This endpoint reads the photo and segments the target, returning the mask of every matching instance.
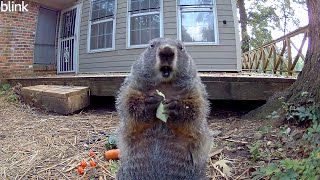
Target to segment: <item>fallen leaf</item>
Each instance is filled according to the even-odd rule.
[[[227,163],[231,163],[231,161],[225,160],[220,160],[216,162],[213,164],[215,167],[219,167],[218,166],[222,168],[222,171],[225,175],[230,176],[231,176],[231,169],[227,164]]]

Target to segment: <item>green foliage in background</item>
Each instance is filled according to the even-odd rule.
[[[271,180],[286,179],[290,179],[315,180],[320,179],[320,109],[319,105],[314,102],[311,95],[307,92],[302,92],[299,97],[300,101],[294,105],[283,101],[282,103],[282,107],[285,113],[285,119],[288,123],[297,126],[309,127],[305,131],[302,139],[305,146],[312,150],[307,158],[301,159],[285,159],[280,161],[276,163],[270,163],[266,166],[259,169],[253,173],[254,177],[253,179],[259,179],[270,178]]]
[[[5,96],[6,100],[8,100],[10,102],[16,102],[20,99],[19,98],[13,91],[10,85],[8,84],[0,84],[0,96]]]

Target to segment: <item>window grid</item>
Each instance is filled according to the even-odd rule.
[[[128,34],[128,46],[137,46],[149,43],[147,42],[143,42],[145,41],[144,37],[148,36],[148,41],[155,37],[152,37],[152,33],[156,32],[157,33],[156,38],[161,36],[160,28],[161,28],[161,17],[160,7],[161,3],[160,0],[153,0],[148,0],[148,8],[143,8],[141,4],[142,4],[142,1],[138,0],[132,0],[130,1],[129,2],[129,8],[128,15],[129,13]],[[143,27],[142,23],[137,22],[140,21],[148,22],[147,27]],[[133,8],[133,3],[137,3],[139,7],[134,9]],[[136,21],[137,23],[136,28],[133,29],[133,22]],[[157,6],[156,7],[152,7],[152,1],[153,1],[153,3],[157,2]],[[156,27],[155,29],[154,24],[153,20],[156,20]],[[132,19],[134,18],[139,18],[138,20]],[[158,19],[154,18],[158,16]],[[133,36],[135,35],[139,37],[137,37]],[[144,33],[147,32],[147,34]]]
[[[114,46],[114,36],[115,16],[114,18],[115,13],[116,5],[115,7],[116,1],[117,0],[93,0],[91,3],[91,11],[90,28],[89,45],[88,47],[89,51],[103,50],[112,49]],[[113,11],[112,14],[108,11],[107,7],[106,8],[100,8],[103,6],[108,6],[109,5],[113,5],[113,7],[108,7]],[[101,10],[102,9],[106,11],[102,14],[100,14]],[[104,32],[99,32],[102,30]]]
[[[193,3],[195,4],[189,3],[182,3],[180,2],[184,0],[179,0],[178,11],[179,9],[179,38],[187,43],[194,43],[201,44],[199,43],[208,44],[217,43],[217,39],[216,32],[217,29],[215,21],[216,21],[216,15],[214,11],[214,7],[215,5],[213,1],[213,0],[205,2],[200,3],[198,2]],[[194,24],[193,24],[189,26],[183,26],[184,22],[183,21],[183,17],[184,13],[185,15],[188,13],[208,13],[208,15],[206,16],[212,17],[211,24],[207,25],[199,24],[197,25],[198,29],[202,29],[204,31],[203,34],[205,33],[205,30],[212,29],[211,35],[212,35],[211,39],[209,42],[210,37],[205,37],[200,41],[194,40],[196,39],[192,36],[191,37],[192,41],[188,40],[186,42],[184,38],[183,40],[184,35],[188,34],[189,35],[188,33],[183,34],[182,29],[186,30],[187,32],[186,28],[196,27],[195,26]],[[192,32],[193,33],[190,35],[197,34],[198,33]]]

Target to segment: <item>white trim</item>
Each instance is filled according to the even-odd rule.
[[[78,73],[79,71],[79,48],[80,32],[81,14],[82,2],[75,5],[61,11],[59,19],[60,17],[58,36],[58,44],[57,63],[57,72],[58,74],[67,73]],[[73,71],[60,71],[60,64],[61,46],[61,40],[60,35],[62,28],[62,19],[63,13],[70,10],[75,9],[76,8],[75,30],[74,41],[74,49],[73,54],[74,52],[73,65]],[[68,40],[73,39],[71,38],[67,38]]]
[[[110,19],[106,19],[98,21],[92,22],[91,25],[98,24],[106,22],[113,21],[113,18],[108,18]]]
[[[213,42],[183,42],[185,46],[223,46],[221,44]]]
[[[179,1],[178,3],[179,0],[174,1],[176,2],[176,19],[177,17],[176,22],[176,39],[181,40],[179,33],[180,29],[179,24],[179,22],[178,22],[180,18],[179,5]]]
[[[132,45],[129,47],[126,48],[128,49],[133,49],[146,48],[150,45],[146,44],[142,44],[140,45]]]
[[[126,39],[127,37],[126,45],[126,49],[147,48],[145,47],[148,47],[148,44],[132,45],[130,44],[131,36],[131,31],[130,33],[131,25],[131,17],[142,16],[155,14],[159,14],[160,18],[160,37],[164,37],[163,16],[163,0],[159,0],[160,6],[160,7],[159,11],[155,11],[143,13],[141,13],[130,15],[130,14],[131,0],[128,0],[127,3],[127,23],[126,30],[127,34]]]
[[[219,37],[220,39],[219,32],[218,18],[219,18],[217,14],[217,8],[216,1],[218,0],[212,0],[214,1],[213,4],[214,8],[213,6],[214,12],[213,11],[215,18],[214,24],[215,28],[215,36],[216,44],[220,44],[220,40]]]
[[[79,65],[80,61],[79,63],[80,56],[79,53],[80,55],[80,34],[81,20],[82,8],[83,4],[82,2],[78,4],[78,8],[77,10],[78,12],[76,13],[79,13],[77,18],[76,23],[78,26],[76,29],[76,39],[75,44],[76,42],[75,46],[76,50],[76,63],[74,62],[75,73],[78,74],[79,72]]]
[[[89,3],[90,3],[89,8],[88,24],[87,43],[87,53],[91,54],[92,53],[105,52],[110,51],[114,51],[115,49],[115,44],[116,28],[117,10],[117,0],[115,0],[114,14],[113,18],[104,19],[99,21],[91,22],[92,10],[92,1],[94,0],[90,0]],[[113,21],[112,39],[112,44],[111,48],[105,48],[95,49],[91,50],[90,48],[91,42],[91,25],[107,22],[110,22],[108,21]]]
[[[86,53],[91,54],[97,53],[104,52],[116,51],[115,50],[115,48],[105,48],[103,49],[99,49],[91,50]]]
[[[236,49],[237,65],[237,71],[240,72],[242,71],[242,67],[241,52],[240,40],[239,29],[239,24],[237,16],[237,10],[235,2],[233,0],[229,0],[231,1],[233,14],[234,20],[235,33],[236,43]]]
[[[204,72],[238,72],[237,69],[203,69],[197,68],[199,73]],[[199,66],[198,63],[197,66]]]
[[[213,0],[212,10],[214,18],[214,31],[215,41],[213,42],[184,42],[185,45],[219,45],[219,34],[218,21],[217,10],[216,1],[218,0]],[[197,11],[202,12],[212,12],[209,10],[204,9],[206,8],[199,9],[191,8],[181,11],[181,9],[179,7],[179,1],[181,0],[177,0],[176,3],[177,21],[177,38],[180,40],[182,40],[181,26],[182,25],[181,18],[181,12],[193,12]]]
[[[159,14],[159,12],[157,11],[151,11],[153,12],[139,13],[131,15],[131,17],[135,17],[140,16],[150,15]]]

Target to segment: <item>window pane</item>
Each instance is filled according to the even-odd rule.
[[[159,0],[150,0],[150,8],[156,8],[160,7]]]
[[[131,17],[130,19],[131,21],[131,27],[130,32],[131,30],[130,39],[130,44],[132,45],[147,44],[151,39],[155,38],[160,37],[160,19],[159,14],[154,14],[152,15],[147,15]]]
[[[97,11],[92,11],[92,15],[91,19],[94,20],[99,18],[99,10],[95,10]]]
[[[149,0],[140,0],[140,9],[149,9]]]
[[[131,35],[130,42],[131,45],[136,45],[140,44],[141,40],[140,42],[140,31],[131,31],[130,34]]]
[[[108,35],[106,35],[106,48],[112,48],[112,34]]]
[[[140,20],[140,17],[137,16],[129,18],[131,19],[131,30],[135,30],[139,29],[140,25],[139,27],[140,22],[139,24]]]
[[[150,20],[150,16],[140,16],[139,19],[140,19],[139,24],[140,22],[140,29],[145,29],[149,28],[151,24]]]
[[[91,26],[91,36],[97,36],[98,34],[98,25],[100,24],[94,24],[92,25]]]
[[[115,0],[97,0],[92,2],[92,20],[99,20],[101,18],[106,18],[112,16],[114,14],[115,6]]]
[[[151,25],[151,28],[155,28],[160,29],[160,15],[158,14],[156,14],[148,17],[151,19],[149,20]]]
[[[101,35],[103,36],[98,36],[98,49],[101,49],[106,48],[106,39],[105,35]]]
[[[97,43],[98,45],[97,38],[98,37],[91,37],[90,45],[90,49],[97,49]]]
[[[107,6],[105,2],[101,2],[100,6],[99,17],[100,18],[106,18],[107,14],[106,7],[107,9]]]
[[[106,25],[106,34],[112,34],[113,32],[113,21],[109,21],[105,23]]]
[[[181,22],[182,20],[181,29],[182,41],[189,42],[213,42],[215,41],[214,30],[214,23],[213,12],[183,12]]]
[[[92,7],[93,5],[92,10],[94,10],[92,11],[99,10],[99,1],[93,1]]]
[[[158,11],[158,9],[153,9],[155,8],[159,8],[160,6],[160,1],[158,0],[131,0],[131,10],[133,14],[140,13],[156,11]]]
[[[149,29],[144,29],[146,30],[141,30],[141,43],[139,44],[146,44],[150,41],[148,40],[151,40],[151,35]]]
[[[100,23],[99,26],[99,35],[103,35],[106,34],[106,23]]]
[[[160,29],[151,29],[151,36],[150,40],[156,38],[160,37]]]
[[[103,9],[105,13],[106,16],[109,16],[114,14],[115,2],[115,0],[108,0],[106,1],[101,1],[100,5],[100,9]],[[102,17],[104,16],[99,16]]]
[[[180,5],[194,5],[209,4],[213,4],[213,0],[180,0]]]
[[[131,3],[131,9],[132,11],[139,10],[139,1],[137,0],[132,0]]]

